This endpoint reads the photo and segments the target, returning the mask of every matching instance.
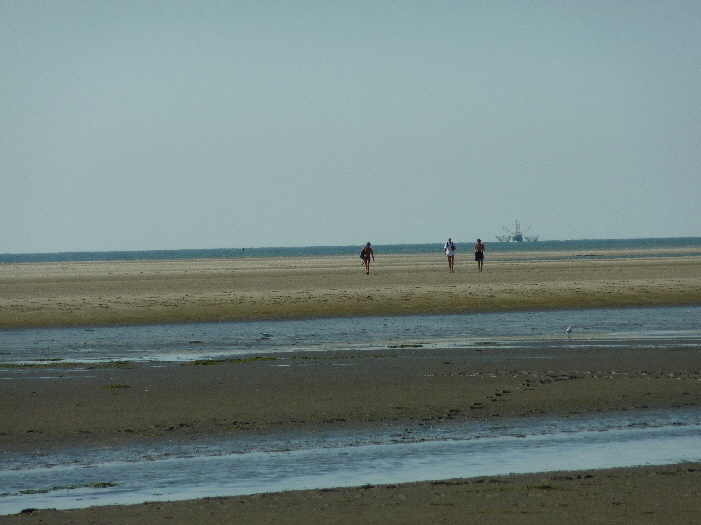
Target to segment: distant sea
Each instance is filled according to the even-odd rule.
[[[85,261],[158,260],[267,257],[340,256],[346,255],[356,256],[362,245],[352,246],[267,247],[249,248],[190,249],[164,250],[73,252],[12,254],[0,254],[0,264],[23,263]],[[550,258],[570,258],[569,252],[585,252],[588,257],[606,256],[597,254],[597,250],[632,250],[658,248],[689,248],[693,251],[683,255],[701,255],[701,237],[686,237],[682,238],[661,238],[541,241],[531,242],[485,242],[488,258],[497,259],[499,254],[526,252],[562,252],[561,257],[556,254]],[[376,255],[389,254],[410,254],[441,253],[444,242],[417,244],[372,245]],[[473,241],[466,243],[457,242],[458,252],[472,253]]]

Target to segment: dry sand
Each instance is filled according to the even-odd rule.
[[[367,277],[358,258],[343,257],[222,259],[210,260],[90,262],[0,265],[0,328],[265,319],[427,313],[447,313],[525,309],[701,304],[701,258],[695,256],[595,259],[584,254],[573,254],[570,260],[548,261],[543,259],[486,261],[484,272],[478,274],[475,263],[457,259],[455,274],[448,273],[445,257],[429,255],[378,256]]]
[[[614,353],[598,350],[574,352],[563,347],[531,360],[503,349],[449,353],[416,349],[390,349],[377,355],[315,354],[315,359],[290,359],[283,368],[270,361],[225,362],[209,366],[168,365],[98,368],[88,376],[72,377],[66,368],[29,369],[20,380],[0,381],[0,443],[3,450],[38,449],[74,444],[104,445],[156,439],[187,440],[207,435],[342,426],[380,426],[425,421],[514,418],[537,414],[576,415],[589,412],[701,405],[701,354],[698,348],[681,347],[661,355],[653,349],[632,348]],[[318,316],[465,312],[494,310],[654,305],[701,304],[701,257],[592,259],[585,254],[567,261],[486,261],[483,274],[459,258],[454,275],[448,273],[445,258],[429,256],[378,256],[367,277],[358,260],[344,258],[227,260],[4,265],[0,267],[0,327],[149,323],[164,321],[300,318]],[[582,473],[550,474],[278,494],[64,511],[44,511],[0,518],[4,523],[564,523],[697,523],[700,486],[699,464]]]

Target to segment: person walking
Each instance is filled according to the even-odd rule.
[[[479,272],[482,272],[485,246],[478,237],[475,247],[474,245],[475,259],[477,261],[478,267]]]
[[[361,259],[363,259],[364,264],[366,269],[366,275],[369,275],[370,259],[374,262],[374,253],[371,247],[371,243],[367,242],[366,246],[362,248],[360,255]]]
[[[444,252],[448,259],[449,269],[449,273],[454,273],[454,256],[456,248],[450,237],[444,246]]]

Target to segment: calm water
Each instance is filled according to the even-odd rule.
[[[0,254],[0,263],[83,261],[107,261],[130,260],[219,258],[268,257],[297,257],[302,256],[343,255],[356,256],[362,246],[314,246],[312,247],[276,247],[254,248],[200,249],[100,252],[75,252],[32,254]],[[547,241],[513,243],[491,242],[485,239],[486,251],[493,258],[501,253],[554,252],[588,251],[590,256],[596,256],[596,250],[646,249],[653,248],[692,248],[692,254],[701,255],[701,236],[688,238],[662,238]],[[424,244],[372,245],[377,254],[407,254],[440,253],[445,242],[444,238],[436,243]],[[458,253],[465,252],[471,253],[474,240],[467,242],[456,242]]]
[[[172,443],[144,446],[64,450],[51,453],[7,454],[0,457],[0,515],[16,513],[25,508],[66,508],[225,496],[304,489],[381,484],[560,470],[577,470],[701,461],[701,410],[674,410],[585,416],[572,419],[540,418],[510,421],[433,426],[400,427],[375,431],[335,431],[310,434],[298,433],[260,437],[241,436],[224,440],[182,444]]]
[[[541,349],[551,345],[607,345],[614,351],[617,344],[630,344],[633,339],[641,339],[663,351],[669,347],[683,345],[701,345],[701,307],[665,307],[659,308],[598,309],[534,312],[485,313],[456,315],[323,319],[284,321],[207,323],[115,327],[0,330],[0,364],[56,362],[153,361],[181,361],[259,356],[288,352],[347,352],[374,351],[405,345],[418,345],[422,348],[464,348],[479,344],[484,349],[490,344],[526,347],[537,344]],[[14,369],[0,368],[0,378],[12,376]],[[568,337],[565,333],[567,326],[572,326],[572,336]]]

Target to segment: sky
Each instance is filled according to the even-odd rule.
[[[701,1],[647,0],[321,1],[0,1],[0,253],[305,246],[424,243],[494,239],[517,221],[544,240],[701,236]]]

